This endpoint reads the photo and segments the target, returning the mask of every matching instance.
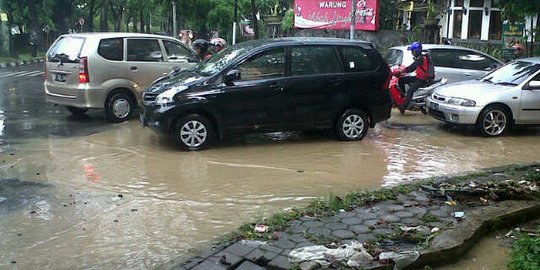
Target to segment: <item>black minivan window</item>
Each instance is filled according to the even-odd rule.
[[[48,61],[57,62],[61,61],[65,63],[70,62],[79,62],[79,55],[85,41],[85,38],[79,37],[68,36],[64,36],[57,41],[51,48],[47,56]]]
[[[342,57],[344,67],[345,71],[352,72],[374,71],[377,67],[377,63],[368,57],[367,53],[362,49],[358,47],[344,47],[340,49]]]
[[[155,62],[159,62],[163,61],[163,57],[160,46],[158,40],[152,39],[128,39],[127,48],[127,60],[130,61]]]
[[[106,59],[116,61],[122,61],[123,59],[123,38],[112,38],[108,39],[105,39],[101,40],[98,46],[98,54]]]
[[[335,49],[333,46],[303,46],[299,47],[291,47],[291,76],[306,75],[327,74],[338,73],[342,72],[340,63],[337,57]]]
[[[389,65],[393,66],[397,65],[398,66],[402,64],[403,57],[403,53],[401,50],[397,49],[389,49],[385,55],[385,59]]]
[[[283,77],[285,68],[285,58],[284,49],[274,49],[256,55],[239,65],[237,69],[239,69],[241,73],[241,81],[250,80],[254,80]]]

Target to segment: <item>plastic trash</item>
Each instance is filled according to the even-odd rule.
[[[268,232],[269,227],[266,225],[265,225],[260,224],[256,225],[254,229],[256,233],[264,233]]]
[[[457,218],[464,218],[465,214],[464,212],[454,212],[454,217]]]
[[[402,252],[384,252],[380,254],[379,255],[379,260],[390,260],[394,261],[395,264],[393,270],[399,270],[403,269],[415,261],[419,258],[420,254],[418,251],[404,251]]]
[[[351,242],[350,244],[342,245],[334,250],[321,245],[303,247],[292,250],[289,254],[289,262],[294,263],[299,263],[309,261],[314,261],[323,266],[329,264],[328,260],[331,258],[334,261],[346,262],[351,267],[361,268],[367,264],[368,262],[373,260],[373,257],[366,251],[361,243],[355,242]]]

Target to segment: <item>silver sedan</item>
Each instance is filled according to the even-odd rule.
[[[470,80],[451,84],[438,88],[427,100],[428,111],[432,117],[450,124],[459,125],[474,125],[482,135],[490,137],[502,135],[514,125],[540,125],[540,56],[513,61],[494,71],[476,80]]]

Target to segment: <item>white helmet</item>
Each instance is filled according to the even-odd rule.
[[[210,44],[214,45],[212,46],[217,46],[224,47],[228,44],[227,43],[223,38],[214,38],[210,40]]]

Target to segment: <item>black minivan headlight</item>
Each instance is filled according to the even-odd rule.
[[[156,105],[168,105],[172,103],[173,101],[174,96],[178,93],[187,89],[189,87],[185,86],[179,86],[177,87],[172,87],[172,88],[165,91],[157,96],[155,101]]]

